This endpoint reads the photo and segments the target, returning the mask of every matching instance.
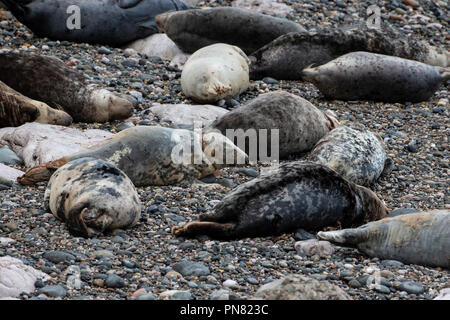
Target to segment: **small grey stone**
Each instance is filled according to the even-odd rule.
[[[390,293],[390,289],[387,287],[383,285],[377,284],[379,285],[374,285],[373,287],[375,291],[385,294],[389,294]]]
[[[361,283],[357,280],[356,279],[352,279],[348,284],[350,287],[355,288],[359,288],[361,287]]]
[[[56,250],[54,251],[50,251],[46,252],[43,254],[43,258],[48,260],[54,263],[66,262],[75,261],[75,256],[73,256],[73,255],[63,251]]]
[[[262,79],[263,82],[267,84],[279,85],[280,84],[279,81],[273,78],[270,77],[266,77]]]
[[[66,296],[66,289],[63,287],[59,285],[50,285],[39,289],[38,292],[38,294],[46,294],[47,296],[54,297],[62,297]]]
[[[299,229],[295,231],[294,235],[294,239],[298,241],[300,241],[312,239],[316,239],[316,237],[312,234],[303,229]]]
[[[406,281],[401,283],[398,289],[401,291],[405,291],[410,294],[420,294],[424,292],[424,290],[423,286],[419,283],[412,281]]]
[[[246,277],[245,279],[248,283],[256,285],[257,284],[259,284],[259,281],[253,277]]]
[[[167,290],[169,291],[164,291],[164,292],[160,294],[159,298],[163,300],[191,300],[192,298],[191,292],[187,290],[188,291],[174,290]]]
[[[220,289],[222,290],[217,290],[212,292],[210,296],[210,300],[229,300],[230,298],[230,291],[228,290]]]
[[[107,287],[112,288],[121,288],[126,286],[125,281],[119,276],[115,274],[109,274],[106,279],[105,284]]]
[[[402,262],[394,260],[382,260],[381,263],[384,267],[391,267],[398,268],[403,266],[404,264]]]
[[[150,294],[142,294],[138,296],[136,300],[156,300],[156,297]]]
[[[184,276],[205,276],[210,274],[210,271],[208,267],[201,263],[185,260],[175,264],[172,269],[176,271],[179,273]]]
[[[94,254],[97,259],[110,258],[112,258],[114,256],[113,252],[112,252],[108,250],[96,250],[98,251],[94,251]]]

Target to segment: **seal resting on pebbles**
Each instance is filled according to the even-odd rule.
[[[205,235],[221,239],[229,239],[275,235],[294,231],[300,228],[308,230],[320,230],[326,227],[335,226],[347,227],[359,225],[386,217],[387,209],[383,202],[370,190],[350,182],[340,176],[333,170],[325,166],[309,162],[294,162],[282,164],[269,174],[263,175],[239,186],[214,207],[211,212],[199,215],[198,220],[181,226],[172,227],[172,233],[177,236],[186,236]]]
[[[30,99],[17,92],[0,81],[0,127],[16,127],[28,122],[36,122],[46,124],[50,124],[68,126],[72,124],[72,117],[64,111],[54,109],[42,102]]]
[[[343,126],[340,126],[331,131],[319,141],[305,159],[312,162],[319,163],[327,166],[334,170],[343,177],[356,184],[366,186],[372,185],[379,177],[382,173],[386,162],[386,153],[384,149],[383,143],[376,135],[364,128],[360,128]]]
[[[292,32],[302,32],[306,31],[302,26],[289,20],[282,18],[278,18],[262,14],[249,10],[227,7],[219,8],[194,9],[177,12],[170,12],[158,15],[156,18],[156,22],[159,28],[165,32],[184,52],[192,53],[203,47],[216,43],[225,43],[236,46],[242,49],[245,53],[249,54],[282,35]]]
[[[98,144],[83,151],[28,169],[24,176],[17,179],[20,184],[31,184],[41,181],[47,181],[55,170],[67,163],[80,158],[90,157],[104,160],[111,164],[116,166],[126,174],[136,186],[163,185],[170,185],[185,182],[191,182],[209,175],[226,166],[231,166],[235,164],[226,163],[225,159],[233,159],[237,164],[246,162],[247,156],[229,140],[219,133],[206,132],[202,135],[196,132],[182,129],[173,129],[161,127],[139,126],[127,129],[116,134],[112,137]]]
[[[407,36],[388,25],[382,24],[382,29],[370,28],[365,25],[358,26],[354,28],[337,28],[321,29],[316,32],[305,32],[289,33],[278,38],[251,54],[250,79],[261,79],[265,77],[273,77],[277,79],[292,80],[302,80],[302,70],[312,65],[321,65],[350,52],[363,51],[395,56],[445,68],[450,65],[450,55],[447,50],[433,47],[413,37]]]
[[[272,153],[271,146],[271,132],[274,128],[279,130],[278,152],[281,159],[285,159],[291,155],[293,155],[311,150],[317,142],[331,130],[339,125],[338,121],[320,110],[306,100],[297,96],[284,91],[277,91],[269,93],[262,94],[257,97],[246,104],[224,115],[215,121],[211,126],[216,129],[227,135],[227,129],[232,129],[236,130],[241,129],[245,131],[251,129],[256,130],[258,141],[260,141],[261,129],[267,129],[267,143],[268,149],[267,154]],[[249,156],[251,161],[256,161],[254,153],[249,150],[253,147],[257,149],[258,156],[260,155],[259,142],[245,142],[245,151]],[[238,137],[234,137],[234,143],[244,151],[244,147],[239,145],[245,141],[240,142]],[[233,136],[228,138],[233,140]]]
[[[124,45],[134,40],[143,38],[159,31],[154,20],[158,14],[173,10],[183,10],[191,7],[179,0],[54,0],[2,0],[17,19],[33,31],[39,37],[45,37],[55,40],[64,40],[84,43],[103,44],[114,46]],[[76,24],[76,13],[79,13],[79,29]]]
[[[88,84],[87,79],[75,70],[67,66],[60,60],[56,58],[23,52],[15,52],[7,50],[0,50],[0,81],[28,97],[43,102],[56,109],[62,109],[69,114],[77,122],[105,122],[127,118],[132,115],[133,107],[130,101],[118,97],[106,90],[98,88],[93,84]]]
[[[414,213],[383,219],[379,221],[369,223],[358,228],[318,233],[319,238],[325,240],[341,245],[355,247],[362,252],[372,257],[401,261],[405,263],[439,267],[450,268],[450,210],[433,210],[431,211]]]
[[[352,52],[320,66],[303,70],[303,78],[313,83],[327,98],[343,100],[370,100],[386,102],[419,102],[428,100],[439,87],[443,78],[437,68],[420,62],[396,57],[366,52]]]
[[[220,43],[205,47],[195,52],[187,61],[184,66],[181,77],[181,86],[183,91],[186,96],[196,101],[203,103],[209,103],[216,102],[221,99],[230,98],[237,96],[248,88],[249,82],[249,75],[248,58],[242,50],[235,46]]]
[[[141,211],[141,203],[137,192],[131,180],[119,169],[105,161],[92,158],[82,158],[73,161],[61,167],[52,175],[45,192],[45,201],[54,216],[61,220],[66,222],[71,233],[78,236],[89,237],[111,230],[128,228],[136,224],[140,217]]]

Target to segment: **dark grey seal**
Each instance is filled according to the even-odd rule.
[[[358,226],[367,222],[380,219],[386,217],[387,209],[383,202],[370,190],[352,183],[338,175],[335,171],[325,166],[309,162],[294,162],[283,164],[270,173],[259,177],[238,187],[213,208],[212,212],[199,215],[198,220],[185,225],[173,227],[171,232],[177,236],[207,235],[214,238],[227,239],[276,235],[288,232],[292,232],[300,228],[308,230],[319,230],[331,226]]]
[[[2,0],[17,19],[29,28],[39,37],[45,37],[56,40],[65,40],[84,43],[104,44],[112,46],[121,46],[137,39],[141,39],[158,32],[154,18],[159,14],[173,10],[183,10],[191,7],[180,0],[57,0]],[[72,5],[80,7],[81,28],[70,30],[67,26],[67,21],[71,15],[67,10]]]

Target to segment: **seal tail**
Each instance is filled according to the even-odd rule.
[[[33,167],[27,170],[23,176],[17,178],[18,183],[25,185],[30,185],[34,184],[38,182],[48,181],[54,172],[59,168],[68,162],[66,157],[60,159]]]
[[[305,80],[309,82],[313,82],[314,81],[317,74],[316,68],[314,68],[313,69],[312,64],[304,69],[303,70],[301,75],[303,80]]]

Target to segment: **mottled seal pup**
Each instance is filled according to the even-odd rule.
[[[267,155],[271,153],[272,129],[279,129],[279,140],[274,142],[278,143],[278,150],[280,159],[285,159],[293,155],[311,150],[317,142],[331,130],[338,126],[338,121],[331,116],[324,113],[309,102],[302,98],[284,91],[277,91],[269,93],[262,94],[248,103],[224,115],[216,120],[211,126],[226,135],[228,129],[256,130],[258,142],[262,133],[261,129],[267,129]],[[245,151],[251,158],[254,154],[249,151],[251,144],[256,148],[258,156],[260,155],[259,143],[253,142],[245,142]],[[238,136],[234,140],[235,144],[244,150],[239,141]],[[230,135],[228,139],[233,139]]]
[[[188,97],[196,101],[203,103],[211,103],[226,98],[231,98],[237,96],[248,88],[249,82],[249,74],[248,59],[244,52],[237,47],[222,43],[218,43],[200,49],[190,56],[184,66],[181,77],[181,86],[184,94]]]
[[[290,33],[282,36],[269,43],[249,56],[252,62],[250,66],[250,79],[261,79],[269,76],[277,79],[302,80],[302,70],[311,65],[315,66],[324,64],[338,57],[351,52],[363,51],[401,57],[407,59],[416,60],[428,64],[443,67],[450,66],[450,54],[446,50],[433,47],[417,39],[403,34],[386,24],[382,24],[382,29],[370,28],[364,25],[348,28],[337,28],[321,29],[315,32]]]
[[[330,132],[320,140],[317,143],[312,151],[307,155],[306,160],[325,165],[336,171],[343,177],[356,184],[366,186],[372,185],[379,177],[382,173],[385,165],[386,155],[382,141],[374,134],[365,128],[361,127],[357,128],[354,124],[351,128],[347,126],[340,126]]]
[[[105,122],[127,118],[132,115],[133,107],[129,101],[118,97],[106,90],[98,88],[93,84],[88,84],[87,79],[75,70],[67,66],[60,60],[54,57],[44,56],[30,53],[5,50],[0,50],[0,81],[28,97],[43,102],[56,109],[62,109],[72,116],[73,120],[77,122]]]
[[[195,9],[177,12],[171,12],[162,14],[156,17],[156,22],[159,28],[165,32],[184,52],[192,53],[201,48],[216,43],[225,43],[236,46],[243,50],[246,54],[249,54],[282,35],[291,32],[301,32],[306,31],[303,27],[293,22],[283,18],[278,18],[262,14],[249,10],[227,7],[200,9]]]
[[[349,246],[354,246],[364,253],[372,257],[377,257],[381,259],[391,259],[401,261],[405,263],[450,268],[450,210],[433,210],[431,211],[407,214],[372,222],[355,229],[346,229],[337,231],[323,232],[318,233],[319,238],[333,242],[340,245]]]
[[[196,179],[205,177],[226,166],[232,166],[241,159],[245,163],[247,156],[229,140],[220,134],[206,132],[202,135],[196,132],[180,129],[173,129],[161,127],[139,126],[121,131],[103,142],[85,150],[63,158],[31,168],[17,181],[22,184],[32,184],[39,181],[47,181],[55,170],[67,163],[79,158],[90,157],[104,160],[122,170],[136,186],[163,185],[170,185],[185,182],[192,182]],[[219,153],[220,148],[224,148],[223,159]],[[232,159],[235,163],[226,163],[225,158]]]
[[[2,0],[17,19],[28,27],[39,37],[45,37],[55,40],[65,40],[84,43],[104,44],[112,46],[119,46],[124,45],[134,40],[143,38],[158,32],[155,20],[156,15],[173,10],[183,10],[191,7],[180,0],[52,0]],[[79,13],[79,29],[76,23],[76,13]]]
[[[50,124],[68,126],[72,124],[72,117],[64,111],[54,109],[42,102],[30,99],[17,92],[0,81],[0,127],[16,127],[28,122],[36,122],[46,124]]]
[[[139,220],[141,212],[141,203],[137,192],[131,180],[118,168],[102,160],[91,158],[83,158],[72,161],[61,167],[52,175],[45,192],[44,200],[52,213],[61,220],[66,222],[71,233],[85,237],[89,237],[119,228],[123,229],[133,226]]]
[[[198,220],[182,226],[173,227],[172,233],[179,236],[207,235],[216,238],[227,239],[276,235],[296,230],[300,228],[308,230],[320,230],[329,226],[358,226],[372,220],[377,220],[385,217],[387,213],[387,208],[379,198],[370,190],[350,182],[340,176],[333,170],[325,166],[309,162],[292,162],[282,164],[269,174],[263,175],[239,186],[232,193],[228,195],[208,213],[200,214]]]
[[[304,79],[313,83],[328,99],[351,100],[370,100],[386,102],[419,102],[428,100],[439,87],[443,78],[435,67],[416,61],[396,57],[366,52],[352,52],[318,67],[304,69],[302,74]]]

